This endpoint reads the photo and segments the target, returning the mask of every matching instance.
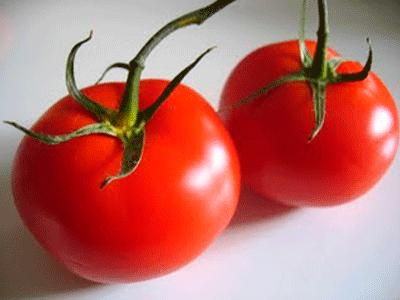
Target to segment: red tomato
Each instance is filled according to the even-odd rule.
[[[146,279],[173,271],[187,263],[200,254],[228,224],[235,210],[239,194],[239,165],[233,143],[218,116],[199,94],[184,85],[179,85],[146,126],[146,135],[143,157],[136,170],[126,178],[117,180],[102,190],[98,188],[105,177],[119,172],[123,147],[118,139],[102,135],[94,135],[77,138],[59,145],[49,146],[25,136],[19,148],[13,166],[12,183],[16,206],[24,222],[41,244],[69,269],[82,277],[99,282],[127,282]],[[33,131],[51,134],[58,134],[70,132],[95,121],[94,117],[68,96],[58,102],[47,111],[33,127]],[[89,87],[83,91],[87,96],[110,108],[117,108],[124,89],[124,83],[110,83]],[[168,84],[162,80],[142,80],[140,87],[140,103],[142,109],[151,104]]]
[[[284,84],[251,102],[232,110],[222,110],[221,116],[231,134],[238,151],[244,183],[258,193],[269,199],[295,206],[328,206],[346,202],[359,196],[367,191],[382,177],[394,158],[399,143],[399,121],[394,101],[382,81],[371,71],[369,75],[364,81],[328,85],[325,124],[315,139],[307,144],[307,140],[314,127],[314,116],[311,89],[305,82],[291,83]],[[259,48],[244,58],[233,70],[224,87],[220,107],[224,108],[240,100],[269,83],[285,75],[299,71],[301,67],[298,41],[288,41]],[[338,69],[338,73],[349,73],[361,71],[362,66],[354,62],[343,62]],[[315,49],[315,43],[308,41],[307,46],[312,54]],[[328,58],[338,55],[334,51],[329,50]]]

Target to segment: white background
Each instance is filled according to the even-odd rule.
[[[244,191],[238,211],[231,225],[198,259],[173,274],[149,281],[124,285],[101,285],[90,283],[71,274],[46,254],[23,227],[14,207],[10,187],[11,162],[21,136],[19,132],[5,125],[0,125],[0,299],[284,299],[400,299],[400,160],[398,156],[384,179],[367,194],[353,203],[333,208],[288,210]],[[72,45],[86,36],[91,28],[95,38],[78,53],[76,73],[79,85],[83,87],[94,82],[105,67],[112,62],[130,60],[145,41],[166,22],[183,13],[208,4],[211,0],[186,0],[62,1],[22,1],[0,0],[0,119],[16,120],[29,127],[43,111],[66,93],[64,78],[65,59]],[[266,43],[295,38],[297,34],[300,1],[290,0],[239,0],[209,20],[201,27],[191,27],[175,33],[162,43],[149,57],[144,76],[171,78],[205,49],[213,45],[219,45],[184,81],[200,92],[215,106],[227,75],[239,59],[255,48]],[[375,53],[374,70],[384,80],[396,99],[400,99],[399,77],[400,63],[400,3],[396,0],[379,1],[365,0],[334,1],[330,0],[331,29],[331,45],[348,58],[365,61],[367,53],[365,38],[370,36]],[[315,1],[311,1],[308,26],[308,36],[314,38],[316,29]],[[124,79],[123,72],[114,71],[107,80]]]

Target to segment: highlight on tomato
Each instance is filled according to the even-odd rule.
[[[267,199],[274,200],[290,206],[329,206],[344,203],[356,198],[370,190],[386,172],[393,161],[399,142],[399,120],[394,100],[382,81],[374,72],[370,71],[373,58],[371,46],[366,64],[363,66],[356,62],[345,60],[336,52],[328,47],[328,17],[326,0],[318,0],[319,28],[317,41],[304,40],[306,0],[303,5],[299,40],[285,41],[260,47],[243,58],[232,71],[224,86],[219,106],[221,116],[233,139],[239,155],[243,183]]]
[[[16,153],[12,174],[12,186],[15,203],[22,220],[42,246],[71,271],[89,280],[106,283],[144,280],[171,272],[193,260],[217,237],[228,224],[235,211],[239,195],[240,176],[238,158],[232,141],[218,115],[199,93],[180,82],[211,49],[206,51],[170,81],[161,79],[140,80],[146,57],[160,41],[175,30],[193,24],[199,24],[235,0],[218,0],[207,6],[177,18],[159,30],[129,63],[115,63],[105,70],[121,68],[128,72],[127,81],[96,84],[79,91],[74,76],[74,58],[79,48],[90,39],[91,35],[73,47],[67,60],[66,81],[69,95],[57,102],[44,113],[30,130],[13,122],[6,122],[26,133]]]

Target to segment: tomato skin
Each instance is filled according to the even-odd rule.
[[[328,85],[327,92],[325,124],[317,137],[308,144],[307,140],[314,126],[314,118],[311,89],[306,83],[302,82],[285,84],[249,103],[232,110],[223,109],[282,76],[301,70],[298,41],[293,40],[261,47],[248,55],[234,68],[224,87],[220,103],[221,116],[233,139],[239,155],[243,183],[266,198],[292,206],[326,206],[344,203],[358,197],[370,189],[382,176],[393,161],[399,143],[399,121],[395,103],[389,92],[382,82],[372,71],[364,81]],[[345,62],[337,69],[338,73],[359,72],[363,66],[354,62]],[[315,49],[315,42],[307,41],[307,46],[312,54]],[[329,59],[337,55],[331,48],[328,54]]]
[[[99,186],[106,177],[119,171],[122,155],[121,141],[108,136],[96,135],[81,137],[59,145],[49,146],[27,137],[22,140],[15,158],[12,177],[12,185],[16,206],[24,222],[39,242],[71,271],[89,280],[106,283],[144,280],[170,272],[184,265],[200,254],[228,224],[235,210],[239,195],[239,165],[236,152],[228,133],[214,111],[198,93],[181,84],[160,108],[146,126],[146,135],[142,160],[136,170],[130,176],[112,183],[101,191]],[[70,132],[96,120],[69,97],[65,97],[49,109],[31,129],[49,134],[58,134]],[[124,83],[110,83],[86,88],[83,93],[107,107],[117,108],[124,88]],[[140,87],[141,108],[150,105],[167,85],[167,80],[142,80]]]

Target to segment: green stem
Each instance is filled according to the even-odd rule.
[[[336,74],[332,81],[332,83],[336,83],[351,82],[360,81],[364,80],[368,76],[372,66],[373,57],[373,53],[369,38],[367,38],[367,42],[369,47],[369,52],[367,60],[362,70],[358,72],[354,73],[340,74]]]
[[[118,62],[109,66],[105,69],[100,77],[95,83],[95,85],[99,84],[104,78],[109,71],[116,68],[124,69],[128,71],[130,70],[130,66],[127,64],[122,62]]]
[[[164,90],[154,103],[144,110],[140,112],[141,122],[147,123],[150,119],[164,102],[180,83],[183,79],[200,61],[207,54],[214,49],[214,47],[208,49],[204,52],[193,62],[172,79]]]
[[[302,67],[300,71],[289,74],[279,78],[238,101],[230,106],[221,109],[220,111],[235,109],[245,104],[252,102],[260,96],[265,95],[272,90],[284,84],[301,81],[305,81],[312,90],[312,96],[314,116],[314,127],[312,132],[307,141],[311,142],[319,133],[322,129],[324,124],[326,113],[326,92],[328,84],[336,84],[350,82],[360,81],[367,78],[371,69],[373,58],[373,53],[369,39],[367,41],[369,48],[368,58],[362,70],[354,73],[337,74],[337,67],[344,61],[341,57],[335,57],[328,60],[327,54],[329,29],[328,20],[328,12],[326,0],[318,0],[319,20],[318,39],[315,54],[312,59],[309,54],[305,45],[306,2],[306,0],[303,0],[301,14],[299,37],[299,44],[300,56]]]
[[[80,47],[84,44],[91,40],[92,36],[92,30],[87,38],[77,43],[71,50],[67,60],[66,73],[66,81],[67,89],[72,98],[73,98],[79,103],[86,109],[95,115],[97,119],[102,121],[107,120],[111,118],[115,115],[114,111],[101,106],[101,105],[85,96],[77,87],[75,78],[74,73],[74,63],[76,54]]]
[[[327,76],[327,57],[328,37],[329,33],[328,14],[328,10],[326,0],[318,0],[319,20],[319,28],[317,34],[318,38],[317,42],[317,46],[312,66],[311,72],[312,78],[325,79]]]
[[[167,36],[178,29],[191,25],[195,24],[200,25],[207,19],[220,10],[236,0],[219,0],[207,6],[202,8],[186,14],[170,22],[162,28],[155,34],[151,37],[138,53],[134,59],[130,63],[130,64],[134,63],[144,67],[145,60],[154,48]]]
[[[167,36],[178,29],[195,24],[200,25],[211,16],[226,6],[235,1],[236,0],[218,0],[207,6],[184,15],[170,22],[159,30],[156,34],[154,34],[130,62],[131,70],[129,74],[126,87],[119,114],[117,117],[117,124],[120,125],[134,124],[137,118],[139,102],[139,87],[141,74],[144,68],[145,60],[154,48]]]
[[[122,126],[133,127],[136,122],[139,109],[139,85],[141,77],[142,72],[145,67],[138,65],[133,68],[131,66],[131,71],[129,71],[124,93],[122,100],[121,108],[118,114],[116,122],[116,126]],[[130,66],[134,65],[130,63]]]
[[[305,35],[306,19],[307,1],[303,0],[302,4],[301,13],[300,23],[299,36],[299,45],[300,57],[303,68],[310,68],[312,64],[312,58],[306,46],[305,41]]]

